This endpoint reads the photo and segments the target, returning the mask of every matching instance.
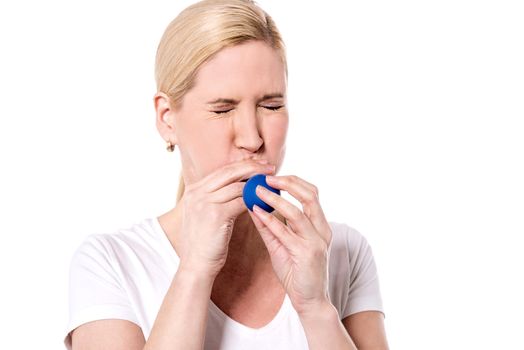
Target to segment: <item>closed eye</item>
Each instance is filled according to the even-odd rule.
[[[269,110],[275,111],[280,109],[284,107],[285,106],[261,106],[259,107],[265,108]],[[229,112],[233,110],[234,109],[230,109],[228,110],[218,111],[214,111],[214,113],[219,114],[224,114]]]
[[[280,109],[285,106],[263,106],[263,108],[264,108],[275,111]]]
[[[230,112],[232,109],[228,110],[222,111],[214,111],[214,113],[219,114],[224,114]]]

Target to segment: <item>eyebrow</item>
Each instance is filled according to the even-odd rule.
[[[217,99],[210,101],[207,102],[207,104],[215,104],[219,103],[232,104],[237,104],[240,102],[238,101],[233,99],[223,98],[217,98]],[[272,93],[270,94],[266,94],[258,100],[257,99],[257,103],[266,100],[274,98],[282,98],[284,97],[282,93]]]

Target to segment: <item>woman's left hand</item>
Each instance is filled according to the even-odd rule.
[[[259,185],[256,191],[257,196],[281,214],[287,221],[287,226],[273,215],[258,207],[254,207],[254,212],[249,212],[268,250],[274,271],[285,289],[297,313],[304,314],[329,301],[328,288],[328,267],[329,249],[332,239],[332,233],[319,202],[318,191],[315,186],[296,176],[267,176],[266,181],[271,187],[286,191],[302,204],[303,211],[285,199]]]

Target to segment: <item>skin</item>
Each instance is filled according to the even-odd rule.
[[[156,95],[157,114],[162,115],[157,120],[157,129],[163,138],[172,142],[178,147],[181,157],[183,178],[186,186],[199,180],[225,164],[248,158],[265,159],[276,166],[276,174],[283,163],[286,148],[285,144],[289,121],[286,94],[287,82],[284,65],[275,51],[262,42],[253,42],[224,49],[200,68],[195,81],[195,86],[185,94],[181,105],[177,110],[173,109],[168,97],[161,92]],[[264,245],[246,209],[236,220],[230,246],[238,249],[230,249],[228,256],[228,266],[234,266],[243,258],[242,267],[260,260],[253,257],[260,257],[260,251],[264,252]],[[177,228],[180,224],[176,218],[176,207],[171,213],[160,217],[161,223],[165,223],[168,235],[174,246],[183,246],[183,242],[176,237]],[[235,102],[207,103],[220,98],[235,100]],[[266,95],[282,95],[261,100]]]
[[[311,349],[388,349],[382,313],[370,311],[357,313],[341,321],[327,294],[327,251],[330,245],[332,234],[319,202],[317,187],[296,176],[275,176],[275,180],[267,179],[270,185],[288,192],[302,204],[303,211],[278,195],[256,191],[261,198],[276,209],[272,215],[244,210],[237,218],[233,228],[226,262],[214,281],[212,299],[233,318],[253,328],[258,328],[268,323],[281,305],[284,294],[288,294],[301,320]],[[197,182],[221,167],[245,159],[264,159],[276,166],[273,174],[277,174],[284,159],[286,138],[289,121],[286,92],[287,82],[284,65],[276,51],[263,42],[252,41],[224,49],[199,69],[194,87],[184,96],[182,104],[175,109],[166,95],[160,92],[155,95],[156,123],[158,131],[165,141],[169,140],[179,148],[182,164],[182,172],[186,186]],[[73,349],[141,349],[145,343],[139,327],[131,322],[120,320],[101,320],[83,324],[73,334]],[[180,235],[182,223],[180,205],[157,218],[177,253],[186,251],[184,237]],[[230,102],[208,103],[219,98],[235,100]],[[254,300],[263,306],[247,316],[257,304]],[[235,305],[218,302],[233,299]],[[252,314],[259,314],[258,319],[253,319]],[[269,95],[281,95],[264,98]]]

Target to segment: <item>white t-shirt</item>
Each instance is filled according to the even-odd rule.
[[[179,258],[155,216],[112,233],[90,234],[77,249],[71,260],[69,280],[69,322],[66,329],[64,343],[67,349],[71,349],[70,331],[87,322],[103,319],[122,319],[131,321],[139,326],[147,340],[163,300],[178,267]],[[366,240],[359,232],[345,224],[330,222],[333,238],[329,256],[329,291],[330,299],[342,319],[354,313],[366,310],[383,311],[377,271],[371,249]],[[265,349],[308,349],[307,340],[300,320],[286,293],[283,304],[274,319],[262,328],[254,329],[237,322],[226,315],[210,299],[208,319],[204,349],[248,349],[252,350]]]

